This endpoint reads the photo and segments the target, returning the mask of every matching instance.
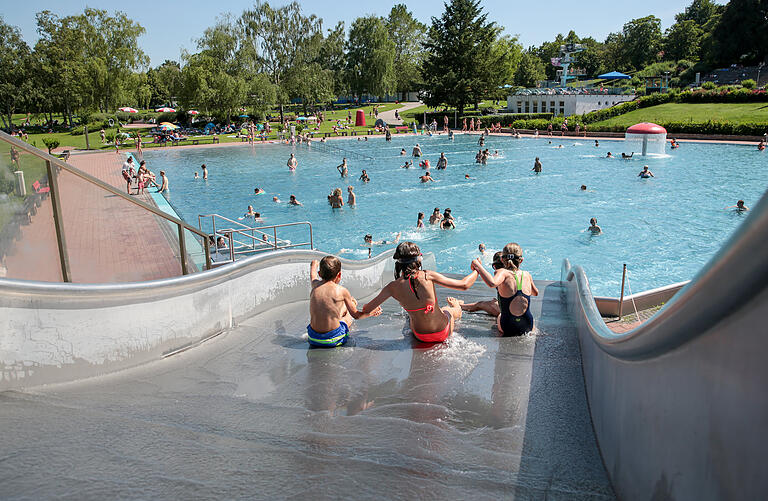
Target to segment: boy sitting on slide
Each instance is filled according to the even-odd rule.
[[[310,298],[310,323],[307,327],[308,341],[311,346],[332,347],[343,345],[347,340],[352,320],[381,315],[380,307],[367,314],[357,310],[357,302],[346,288],[338,285],[341,279],[341,263],[335,256],[326,256],[321,261],[313,260],[310,266],[311,289]]]

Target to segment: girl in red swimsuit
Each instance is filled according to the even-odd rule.
[[[435,284],[459,290],[468,290],[477,279],[478,273],[473,271],[461,280],[448,278],[437,272],[421,269],[422,256],[419,248],[414,242],[402,242],[398,246],[393,256],[396,261],[394,274],[395,280],[386,285],[378,295],[363,307],[363,311],[372,311],[391,296],[409,313],[411,330],[416,338],[424,342],[441,342],[447,339],[453,331],[455,321],[462,317],[461,302],[451,297],[447,298],[448,305],[438,310]]]

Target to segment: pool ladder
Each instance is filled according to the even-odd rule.
[[[198,226],[201,231],[206,231],[210,228],[209,236],[213,265],[215,266],[234,261],[240,256],[282,249],[287,249],[307,246],[310,249],[314,249],[312,224],[307,221],[302,221],[277,225],[251,226],[215,213],[198,216]],[[298,243],[278,236],[278,230],[298,226],[307,226],[308,240]],[[219,238],[224,238],[223,242],[219,243]],[[206,222],[206,230],[202,229]]]

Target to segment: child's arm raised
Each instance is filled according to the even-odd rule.
[[[473,271],[462,279],[451,279],[437,272],[429,270],[431,271],[427,271],[427,278],[444,287],[460,290],[468,290],[473,285],[477,278],[478,274],[476,271]]]
[[[499,273],[492,275],[485,269],[482,263],[479,258],[472,261],[471,268],[478,272],[483,281],[490,287],[495,288],[503,282],[504,278],[503,273]]]
[[[322,281],[319,276],[318,272],[319,266],[319,260],[312,260],[310,264],[310,278],[312,287],[314,287]]]

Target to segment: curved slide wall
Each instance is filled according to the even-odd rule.
[[[584,376],[592,419],[602,457],[619,499],[630,500],[675,500],[764,499],[768,493],[768,477],[765,473],[765,452],[768,435],[768,251],[768,194],[764,197],[745,223],[707,266],[652,319],[629,333],[618,335],[609,330],[599,315],[583,268],[564,262],[563,275],[569,312],[579,331]]]
[[[275,306],[307,299],[309,291],[309,262],[325,255],[317,251],[294,250],[265,253],[207,272],[152,282],[102,285],[53,284],[45,282],[0,280],[0,391],[82,378],[130,367],[198,343],[231,327],[239,320],[265,311]],[[384,273],[392,268],[391,251],[365,261],[342,260],[342,283],[358,298],[377,292],[390,275]]]

